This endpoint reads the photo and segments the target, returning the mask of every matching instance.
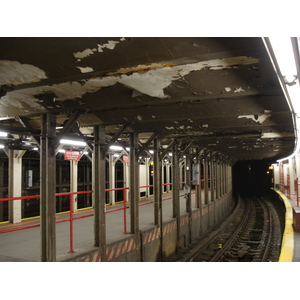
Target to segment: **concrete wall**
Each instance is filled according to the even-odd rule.
[[[139,248],[132,236],[117,242],[107,245],[107,249],[106,260],[112,262],[135,262],[140,260],[146,262],[153,262],[161,260],[161,254],[164,260],[176,253],[177,246],[182,249],[187,248],[198,239],[203,236],[208,229],[219,222],[230,213],[234,206],[234,202],[231,191],[208,205],[203,205],[201,209],[194,209],[191,214],[185,214],[180,217],[179,240],[177,244],[177,225],[175,219],[169,222],[163,224],[162,235],[160,228],[156,227],[145,231],[140,232]],[[100,254],[98,249],[86,253],[70,260],[79,262],[100,261]],[[162,241],[162,251],[160,246]],[[136,249],[139,249],[139,254]]]

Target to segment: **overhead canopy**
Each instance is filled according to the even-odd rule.
[[[57,114],[58,127],[64,124],[76,111],[79,116],[77,120],[81,134],[87,137],[92,135],[93,125],[100,124],[106,126],[107,140],[124,126],[119,143],[128,143],[128,131],[140,132],[139,139],[145,142],[157,131],[164,145],[168,145],[176,138],[181,145],[189,144],[192,140],[194,146],[203,147],[229,155],[235,160],[250,159],[267,159],[274,160],[293,152],[295,139],[292,116],[261,38],[157,38],[153,37],[141,38],[97,38],[0,38],[0,130],[21,135],[30,134],[39,134],[41,124],[40,120],[41,114],[50,113]]]

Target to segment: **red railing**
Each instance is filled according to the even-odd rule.
[[[296,197],[297,207],[299,207],[299,196],[300,198],[299,193],[299,184],[300,186],[298,178],[296,178]]]
[[[71,192],[59,193],[55,194],[56,197],[63,196],[69,196],[69,206],[70,204],[69,218],[61,220],[57,220],[56,223],[70,222],[70,248],[69,253],[74,253],[73,244],[73,221],[80,219],[89,217],[94,216],[94,213],[81,216],[73,217],[73,195],[94,193],[91,191],[81,191],[79,192]],[[123,191],[123,207],[109,210],[105,212],[108,213],[123,210],[123,234],[127,234],[127,230],[126,226],[127,222],[126,218],[127,200],[126,190],[128,190],[128,187],[123,187],[125,188],[106,189],[105,192],[118,191]],[[7,201],[22,200],[35,199],[40,198],[40,195],[36,195],[32,196],[25,196],[5,198],[0,198],[1,202]],[[6,229],[4,230],[0,230],[0,234],[2,233],[6,233],[21,230],[32,228],[41,226],[39,224],[35,224],[33,225],[23,226],[15,228]],[[139,206],[145,205],[154,203],[153,201],[144,202],[139,204]],[[144,188],[153,187],[153,185],[149,185],[145,186],[141,186],[138,188]],[[164,198],[163,201],[172,199],[172,197]],[[162,186],[168,185],[172,185],[172,183],[167,183]],[[180,184],[184,184],[186,182],[180,182]],[[179,196],[183,197],[184,195]]]

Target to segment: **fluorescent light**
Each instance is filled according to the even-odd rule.
[[[123,148],[119,146],[113,146],[115,145],[108,147],[112,150],[120,151],[124,149]]]
[[[1,144],[0,145],[0,149],[3,149],[5,146]]]
[[[279,36],[280,37],[265,38],[264,41],[267,50],[271,60],[273,64],[274,69],[277,75],[284,94],[293,116],[294,129],[295,139],[295,145],[293,153],[289,156],[276,161],[282,161],[287,160],[293,157],[298,153],[300,148],[299,137],[299,121],[298,116],[300,116],[300,93],[299,78],[297,78],[297,68],[295,58],[295,56],[299,56],[298,50],[295,54],[292,42],[292,38]]]
[[[62,144],[72,145],[79,146],[86,146],[86,142],[75,140],[61,139],[60,142]]]
[[[31,149],[37,151],[38,149],[39,148],[35,147]]]
[[[284,37],[281,36],[277,37],[270,37],[269,39],[273,50],[276,57],[277,62],[279,66],[282,76],[286,78],[288,82],[290,82],[294,80],[294,76],[298,75],[297,74],[297,71],[295,63],[294,54],[292,46],[291,38],[289,37]]]
[[[152,154],[154,153],[154,150],[149,150],[149,153]]]
[[[59,149],[58,152],[63,153],[65,153],[65,150],[63,149]]]
[[[0,137],[7,137],[8,134],[5,132],[0,131]]]

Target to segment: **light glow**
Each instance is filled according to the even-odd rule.
[[[295,55],[299,55],[298,52],[294,53],[292,42],[292,38],[279,36],[280,37],[272,37],[268,39],[264,39],[265,44],[274,68],[277,75],[283,91],[289,105],[291,111],[293,115],[295,139],[295,145],[293,153],[289,156],[276,161],[280,162],[289,159],[293,157],[298,153],[300,148],[299,137],[299,120],[298,116],[300,116],[300,90],[299,79],[297,76],[297,70],[295,58]],[[269,40],[270,46],[267,45]]]
[[[5,132],[0,131],[0,137],[7,137],[8,134]]]
[[[75,140],[61,139],[60,142],[62,144],[70,145],[79,146],[86,146],[86,142]]]
[[[123,150],[123,148],[119,146],[115,146],[113,145],[109,147],[111,150],[119,151]]]

